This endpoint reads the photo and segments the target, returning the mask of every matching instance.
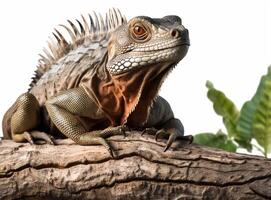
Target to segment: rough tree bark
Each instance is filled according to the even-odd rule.
[[[121,136],[116,136],[109,138],[110,143],[119,155],[116,159],[112,159],[102,146],[79,146],[68,140],[58,141],[59,146],[20,144],[5,140],[1,141],[0,148],[0,199],[127,199],[254,199],[271,199],[271,161],[261,157],[230,153],[220,150],[203,147],[193,144],[189,145],[179,142],[175,142],[172,148],[167,152],[162,152],[165,144],[163,139],[156,143],[152,135],[141,136],[137,131],[129,134],[125,139]]]

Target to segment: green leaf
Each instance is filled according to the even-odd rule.
[[[240,117],[237,123],[237,130],[244,135],[252,133],[252,135],[263,148],[265,156],[271,152],[271,67],[270,65],[267,75],[262,76],[260,83],[255,94],[251,100],[246,102],[242,107]]]
[[[213,84],[209,81],[207,81],[206,85],[208,89],[207,96],[213,103],[213,107],[216,113],[221,116],[223,117],[223,121],[227,130],[229,134],[229,136],[235,136],[236,132],[235,128],[237,120],[238,120],[239,116],[239,111],[231,100],[226,97],[224,93],[214,88]]]
[[[236,129],[240,134],[243,137],[248,137],[246,138],[255,137],[255,136],[253,133],[253,123],[255,115],[255,113],[260,101],[260,97],[262,96],[263,92],[263,83],[265,82],[266,78],[266,76],[263,76],[256,92],[256,93],[250,101],[245,102],[241,109],[240,113],[240,117],[237,123]],[[238,143],[242,146],[246,145],[247,144]],[[243,139],[237,138],[235,139],[237,140],[241,140]]]
[[[213,102],[213,107],[216,113],[221,116],[223,117],[223,122],[226,128],[229,135],[229,137],[233,137],[237,143],[241,146],[245,148],[249,151],[251,151],[252,147],[250,143],[252,136],[251,131],[246,134],[242,134],[238,131],[236,126],[240,116],[240,112],[234,104],[230,99],[226,97],[224,93],[214,88],[213,84],[209,81],[207,81],[206,85],[208,89],[207,97]]]
[[[201,133],[194,136],[194,143],[195,143],[211,147],[213,147],[221,149],[232,152],[236,152],[237,148],[236,144],[231,140],[227,137],[228,136],[220,131],[216,134],[210,133]]]

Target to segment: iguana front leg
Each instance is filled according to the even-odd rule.
[[[114,157],[113,151],[107,142],[104,138],[109,136],[116,135],[124,134],[126,128],[121,126],[117,127],[110,127],[104,130],[100,131],[88,131],[84,124],[80,121],[79,117],[86,117],[92,119],[93,117],[93,110],[97,111],[97,115],[99,115],[98,112],[99,109],[97,107],[89,97],[83,88],[75,88],[63,92],[57,96],[50,99],[45,103],[50,118],[56,126],[63,134],[77,143],[83,145],[101,144],[107,149],[112,157]],[[96,120],[99,116],[95,116]]]
[[[165,137],[169,137],[165,148],[164,151],[168,150],[168,149],[176,139],[186,140],[190,142],[190,144],[193,140],[193,139],[192,135],[184,136],[184,128],[180,120],[175,118],[171,108],[169,104],[165,99],[160,96],[158,96],[151,109],[150,112],[148,119],[146,123],[146,129],[142,131],[142,134],[149,132],[155,134],[155,139],[157,140],[161,136]]]

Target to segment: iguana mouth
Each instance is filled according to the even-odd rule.
[[[190,41],[186,41],[182,43],[176,46],[176,47],[179,46],[190,46]]]
[[[165,48],[158,49],[146,51],[143,51],[147,53],[152,52],[157,52],[169,49],[172,49],[177,48],[181,46],[190,46],[190,42],[188,41],[181,43],[174,46],[167,47]],[[136,50],[133,52],[143,52],[141,51],[136,51]]]
[[[160,51],[168,49],[178,48],[180,46],[190,46],[190,42],[189,39],[176,39],[178,40],[173,40],[162,43],[158,43],[151,46],[146,46],[145,48],[141,48],[143,47],[137,49],[137,48],[132,51],[135,52],[153,52]]]

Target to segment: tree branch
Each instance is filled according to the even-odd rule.
[[[128,199],[254,199],[266,199],[271,198],[271,160],[262,157],[236,154],[192,144],[188,145],[178,141],[167,152],[163,152],[166,140],[155,141],[152,135],[141,136],[138,132],[130,132],[126,138],[122,136],[115,136],[107,139],[119,156],[113,160],[103,146],[80,146],[75,144],[69,139],[57,141],[58,145],[32,145],[25,143],[15,143],[9,140],[2,140],[0,146],[0,199]]]

